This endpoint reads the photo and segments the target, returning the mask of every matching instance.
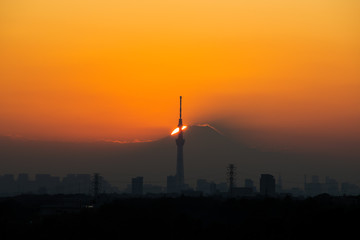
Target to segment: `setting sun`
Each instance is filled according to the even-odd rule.
[[[173,135],[179,132],[179,127],[178,127],[174,130],[172,130],[174,131],[170,134]],[[187,127],[188,126],[182,126],[182,130],[185,130]]]

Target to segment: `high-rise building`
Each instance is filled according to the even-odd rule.
[[[177,190],[177,185],[176,176],[167,176],[167,183],[166,192],[169,193],[176,193],[178,189]]]
[[[223,182],[216,184],[216,187],[217,191],[222,192],[223,192],[223,193],[228,191],[228,187],[229,188],[227,183],[226,182]]]
[[[163,189],[164,190],[162,186],[150,184],[144,184],[143,189],[143,193],[146,194],[158,194],[163,193]]]
[[[251,188],[253,192],[256,192],[256,186],[255,188],[253,180],[249,179],[245,179],[245,187],[247,188]]]
[[[77,193],[77,187],[76,175],[74,174],[68,174],[63,178],[62,182],[63,188],[63,192],[66,194],[73,194]]]
[[[334,179],[330,178],[331,177],[326,176],[325,185],[325,192],[329,194],[334,196],[339,195],[339,186],[338,182]]]
[[[276,186],[276,192],[278,193],[282,193],[283,192],[282,185],[282,178],[280,174],[279,175],[278,180]]]
[[[35,190],[40,194],[48,194],[49,183],[50,181],[51,175],[49,174],[36,174],[35,177]]]
[[[6,174],[2,176],[0,176],[0,187],[1,195],[6,196],[11,196],[15,195],[15,179],[13,174]]]
[[[305,192],[307,196],[315,196],[320,194],[323,193],[323,187],[319,180],[319,177],[315,175],[313,176],[312,177],[312,182],[308,183],[306,182],[306,178],[305,176],[305,181],[304,186]]]
[[[18,193],[23,194],[30,191],[30,186],[29,175],[25,173],[22,173],[18,175],[17,182],[17,189]]]
[[[275,179],[272,175],[268,174],[261,174],[260,183],[260,192],[262,195],[269,196],[274,196],[275,194]]]
[[[319,183],[320,183],[319,180],[319,176],[315,175],[313,175],[312,178],[312,183],[316,184]]]
[[[205,194],[210,194],[210,184],[207,180],[203,179],[198,179],[197,182],[196,186],[196,190],[204,193]]]
[[[135,177],[137,178],[132,178],[132,194],[137,195],[142,195],[143,193],[143,177]]]
[[[79,193],[88,194],[90,189],[91,183],[91,175],[89,174],[77,174],[76,178],[77,180],[77,192]]]
[[[217,186],[215,182],[210,182],[210,194],[213,195],[217,193]]]
[[[346,182],[345,182],[341,184],[341,190],[342,194],[347,195],[358,195],[360,194],[360,190],[359,186],[358,186],[355,184],[350,183]]]
[[[35,177],[35,181],[36,191],[40,194],[53,194],[57,193],[57,188],[60,184],[60,179],[61,178],[52,176],[49,174],[36,174]]]

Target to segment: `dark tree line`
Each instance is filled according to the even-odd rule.
[[[142,198],[114,198],[96,208],[73,208],[74,211],[59,211],[48,214],[43,212],[44,206],[65,206],[68,202],[83,204],[87,197],[71,196],[45,196],[21,196],[13,198],[5,198],[0,200],[0,221],[1,231],[0,239],[16,239],[34,237],[34,239],[146,239],[150,238],[161,239],[215,239],[308,239],[334,237],[349,239],[356,235],[359,224],[360,206],[360,197],[333,197],[326,195],[300,200],[290,198],[278,199],[232,199],[200,198],[188,198],[184,197],[148,199]]]

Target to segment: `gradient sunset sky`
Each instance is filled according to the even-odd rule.
[[[245,131],[250,141],[261,144],[274,143],[329,148],[334,145],[358,147],[360,131],[360,0],[255,0],[251,1],[233,0],[61,0],[1,0],[0,5],[0,135],[19,136],[32,139],[85,140],[111,139],[118,140],[147,140],[169,135],[177,124],[179,95],[183,96],[184,111],[183,115],[185,124],[212,123],[227,127],[228,132],[240,135]]]

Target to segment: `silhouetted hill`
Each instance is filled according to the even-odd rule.
[[[129,143],[97,142],[89,143],[49,142],[11,139],[7,137],[0,137],[0,157],[2,164],[2,173],[15,173],[24,172],[32,174],[37,173],[49,173],[62,176],[67,173],[86,173],[99,172],[115,185],[122,187],[131,182],[131,177],[143,176],[146,183],[166,185],[166,176],[175,174],[176,160],[176,151],[175,136],[167,136],[156,141],[151,142]],[[271,173],[275,175],[280,172],[294,174],[302,180],[302,174],[310,170],[315,171],[323,169],[322,163],[310,157],[297,154],[274,152],[265,152],[234,141],[225,136],[208,126],[190,126],[184,133],[185,140],[184,153],[185,179],[187,183],[195,183],[196,179],[203,178],[220,182],[226,181],[226,166],[230,163],[234,163],[238,168],[238,172],[241,177],[250,177],[257,181],[260,173]]]

